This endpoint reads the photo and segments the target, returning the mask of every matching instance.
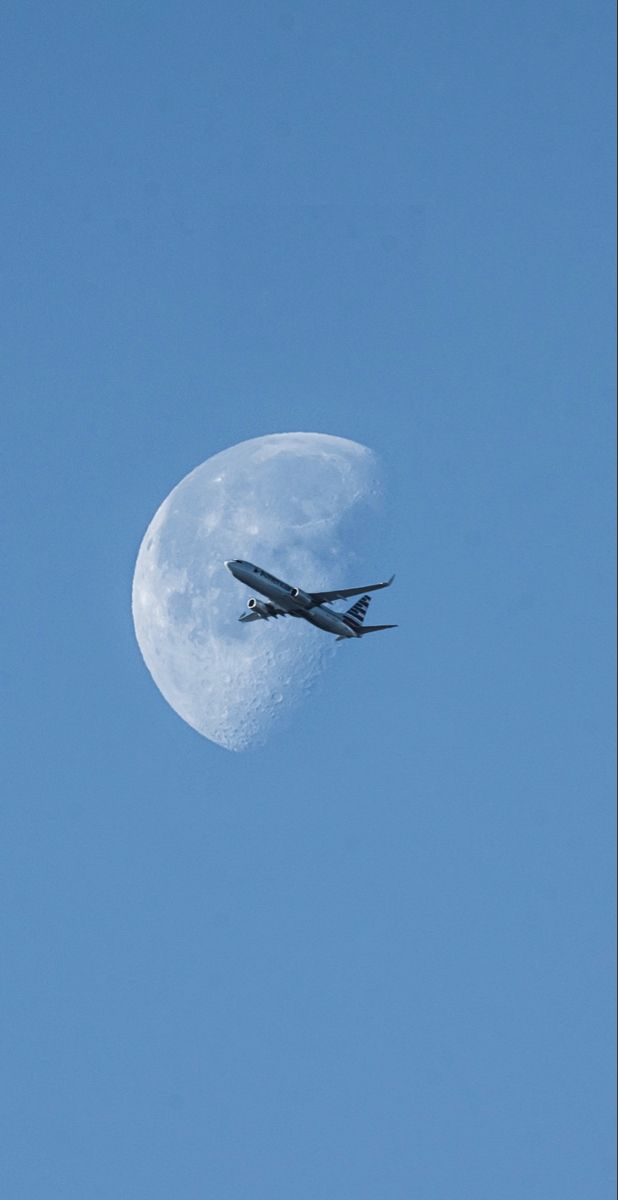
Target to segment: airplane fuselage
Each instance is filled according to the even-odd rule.
[[[346,614],[338,612],[324,604],[311,604],[308,596],[298,589],[288,584],[253,564],[242,560],[229,560],[225,564],[231,574],[240,582],[264,596],[276,609],[270,615],[275,616],[279,613],[302,618],[318,628],[342,638],[351,638],[360,636],[360,632],[353,623],[346,619]]]

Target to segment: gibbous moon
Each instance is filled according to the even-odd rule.
[[[261,742],[305,694],[335,651],[334,638],[301,620],[287,617],[244,625],[237,621],[251,594],[226,571],[224,560],[238,558],[252,561],[293,585],[313,591],[357,582],[347,574],[362,516],[380,493],[379,466],[371,450],[351,440],[318,433],[283,433],[248,440],[211,457],[185,477],[161,504],[146,532],[137,557],[132,590],[133,621],[140,650],[157,687],[174,710],[198,732],[227,749],[241,751]]]

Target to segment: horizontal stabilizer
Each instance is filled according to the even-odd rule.
[[[358,630],[360,636],[364,636],[366,634],[383,630],[398,627],[396,624],[386,624],[384,625],[364,626]]]

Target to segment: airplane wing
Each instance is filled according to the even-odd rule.
[[[261,609],[254,609],[247,613],[243,613],[238,619],[241,623],[246,623],[258,620],[267,620],[272,617],[276,618],[288,615],[284,610],[277,608],[273,605],[270,605],[271,611],[266,612]]]
[[[379,583],[360,587],[312,593],[309,593],[313,605],[315,606],[339,599],[343,599],[364,593],[382,589],[391,585],[395,576],[393,575],[389,580]]]

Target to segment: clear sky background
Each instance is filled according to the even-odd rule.
[[[443,3],[43,3],[8,0],[2,30],[2,486],[3,490],[2,1131],[0,1190],[7,1200],[279,1200],[604,1200],[612,1194],[613,564],[613,11],[604,0]],[[144,667],[131,629],[130,588],[137,547],[158,504],[190,469],[220,449],[263,433],[302,429],[333,433],[371,445],[385,461],[393,515],[384,525],[378,578],[397,571],[396,585],[371,610],[401,628],[340,650],[317,695],[265,749],[234,756],[197,735],[165,704]]]

